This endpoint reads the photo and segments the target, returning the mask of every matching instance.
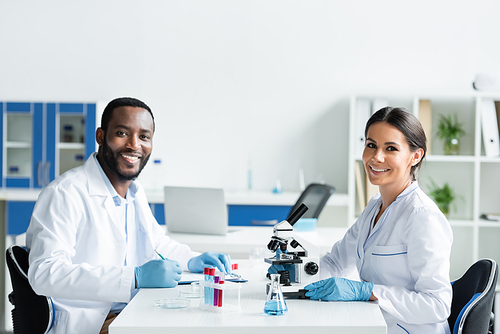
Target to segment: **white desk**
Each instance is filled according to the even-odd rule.
[[[229,228],[235,231],[229,233],[225,236],[173,233],[166,232],[171,238],[182,243],[189,245],[192,250],[202,252],[211,251],[227,253],[233,258],[244,259],[248,259],[250,251],[255,248],[266,248],[272,236],[272,226],[254,226],[250,227],[244,226],[232,226]],[[325,228],[318,228],[314,231],[308,232],[296,232],[298,235],[320,247],[320,254],[323,255],[331,249],[332,245],[343,237],[348,228]]]
[[[251,261],[239,260],[240,273],[250,281],[241,289],[241,313],[215,313],[207,310],[201,309],[192,301],[190,307],[182,309],[158,309],[154,307],[154,300],[177,297],[181,289],[190,289],[190,286],[179,286],[173,289],[141,289],[135,297],[110,326],[109,333],[114,334],[132,333],[136,334],[147,333],[229,333],[233,334],[276,333],[364,333],[386,333],[386,324],[378,305],[374,302],[323,302],[307,300],[287,299],[288,313],[282,316],[268,316],[262,313],[266,299],[265,290],[265,265],[252,265]]]

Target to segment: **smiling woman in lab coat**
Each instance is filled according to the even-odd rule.
[[[368,120],[365,130],[365,147],[362,159],[369,181],[379,187],[379,193],[372,198],[356,222],[339,242],[320,261],[321,277],[325,279],[305,287],[311,299],[332,300],[377,300],[388,326],[388,333],[449,333],[447,319],[450,313],[452,290],[449,278],[449,263],[452,241],[452,232],[448,221],[435,204],[418,186],[416,175],[426,154],[426,138],[420,122],[404,109],[387,107],[378,111]],[[353,270],[357,270],[362,282],[345,279]]]
[[[35,206],[26,239],[29,252],[29,281],[35,292],[52,298],[54,306],[54,324],[49,334],[88,334],[107,333],[109,323],[134,295],[137,288],[148,287],[168,288],[176,286],[183,268],[199,273],[206,264],[226,272],[230,271],[230,260],[227,254],[192,252],[189,247],[168,238],[151,213],[145,193],[136,179],[151,154],[154,123],[152,112],[143,102],[132,98],[119,98],[110,102],[104,111],[100,128],[95,132],[99,150],[88,158],[84,165],[68,171],[49,184],[41,193]],[[159,259],[154,250],[163,255],[166,259]]]

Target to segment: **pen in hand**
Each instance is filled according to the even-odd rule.
[[[165,260],[165,258],[155,249],[154,248],[155,253],[163,260]]]

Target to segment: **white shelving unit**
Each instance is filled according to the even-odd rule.
[[[443,95],[427,94],[407,96],[351,96],[350,107],[350,134],[348,188],[350,225],[354,222],[361,210],[357,200],[355,165],[361,158],[356,144],[360,136],[359,130],[358,107],[381,98],[387,100],[387,105],[395,107],[403,107],[418,117],[420,100],[430,100],[432,113],[432,134],[430,138],[431,145],[419,177],[419,184],[426,193],[432,180],[440,185],[447,182],[461,198],[455,200],[455,209],[451,207],[449,219],[454,235],[451,260],[451,278],[455,279],[461,276],[472,263],[481,258],[491,258],[500,263],[500,222],[493,222],[480,219],[481,213],[500,213],[500,157],[486,157],[482,137],[481,114],[482,102],[486,99],[500,100],[500,95],[492,95],[479,93],[455,95]],[[460,155],[455,156],[443,155],[443,144],[435,134],[440,114],[447,115],[456,114],[459,122],[463,123],[466,134],[461,140]]]

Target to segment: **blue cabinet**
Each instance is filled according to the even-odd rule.
[[[228,220],[229,226],[252,226],[267,225],[273,220],[281,221],[287,218],[292,207],[279,205],[231,205],[228,206]],[[35,203],[35,201],[7,201],[6,205],[7,235],[16,235],[24,233],[28,228]],[[165,218],[164,205],[161,203],[150,203],[151,211],[160,225],[165,225]]]
[[[0,140],[3,152],[0,156],[0,187],[9,187],[42,188],[59,175],[72,168],[82,164],[87,157],[95,150],[96,104],[92,103],[50,103],[28,102],[0,102],[0,129],[2,133]]]
[[[251,226],[268,225],[274,220],[282,221],[288,217],[292,206],[280,205],[236,205],[230,204],[227,206],[228,212],[228,222],[229,226]],[[150,204],[152,212],[159,224],[165,225],[165,218],[164,205],[160,203]]]
[[[292,207],[293,206],[273,205],[228,205],[228,220],[230,226],[254,226],[275,224],[271,221],[275,220],[280,221],[285,220],[288,216]]]

